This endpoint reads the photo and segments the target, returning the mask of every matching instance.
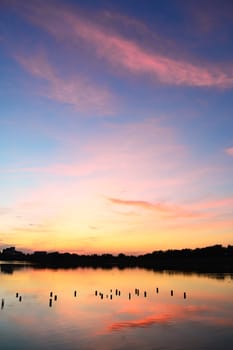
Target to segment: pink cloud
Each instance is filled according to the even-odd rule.
[[[78,10],[74,11],[72,9],[42,4],[37,2],[30,2],[30,4],[24,3],[24,7],[21,10],[27,18],[47,31],[58,39],[66,42],[71,41],[74,43],[81,40],[89,46],[93,48],[97,56],[115,67],[119,67],[133,74],[142,75],[147,75],[166,84],[205,87],[229,88],[233,86],[233,67],[231,66],[224,69],[220,66],[207,63],[198,64],[181,59],[175,59],[168,55],[164,55],[154,51],[146,50],[137,43],[118,34],[111,29],[99,24],[95,20],[90,17],[86,18],[81,15]]]
[[[55,70],[42,53],[37,53],[39,54],[30,57],[30,56],[15,55],[16,60],[31,74],[35,77],[44,81],[48,84],[48,88],[42,94],[53,100],[73,106],[78,111],[88,113],[94,112],[98,114],[105,115],[113,114],[115,104],[115,100],[113,96],[107,88],[101,87],[92,82],[80,75],[71,77],[63,78],[59,77]]]
[[[106,21],[112,25],[117,23],[117,26],[121,28],[126,28],[128,31],[131,27],[134,32],[136,31],[141,34],[141,33],[152,34],[148,29],[148,27],[142,22],[141,21],[127,15],[119,12],[115,12],[107,10],[101,14],[101,18],[106,22]]]
[[[148,209],[157,212],[159,212],[169,217],[175,218],[176,217],[189,218],[198,217],[202,216],[200,214],[193,211],[193,212],[181,207],[175,205],[171,205],[164,203],[159,202],[155,203],[147,202],[148,201],[132,200],[125,200],[117,198],[108,198],[109,201],[114,204],[122,205],[126,206],[137,207],[148,210]]]
[[[225,153],[229,155],[229,156],[233,156],[233,147],[230,147],[225,149]]]

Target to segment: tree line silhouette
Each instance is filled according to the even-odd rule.
[[[44,251],[36,251],[30,254],[26,254],[15,249],[15,247],[4,248],[0,254],[0,260],[7,261],[13,261],[11,260],[29,262],[41,267],[99,267],[108,268],[117,267],[121,268],[130,267],[141,267],[162,270],[160,269],[179,270],[190,270],[212,272],[233,272],[233,246],[229,245],[226,247],[217,244],[217,245],[201,248],[189,249],[158,251],[137,256],[133,255],[128,255],[121,253],[117,255],[108,254],[96,255],[98,254],[82,255],[71,253],[48,252]]]

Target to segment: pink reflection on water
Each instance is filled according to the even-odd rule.
[[[227,333],[233,327],[233,302],[231,297],[233,286],[230,280],[222,281],[195,275],[169,274],[143,270],[99,270],[87,269],[65,270],[33,270],[15,271],[12,275],[1,274],[0,296],[4,297],[6,301],[4,310],[0,311],[0,331],[7,325],[10,335],[19,333],[24,337],[30,338],[32,343],[50,339],[55,348],[57,343],[67,348],[72,348],[72,344],[81,344],[79,348],[92,349],[115,349],[117,344],[125,337],[123,349],[145,347],[146,342],[141,335],[163,343],[166,333],[179,337],[179,331],[186,332],[188,326],[189,332],[202,332],[202,337],[209,337],[205,330],[213,327]],[[53,298],[52,307],[49,307],[49,301],[50,291],[59,296],[56,302]],[[15,295],[16,290],[24,296],[20,304]],[[141,288],[139,297],[135,293],[135,288]],[[183,290],[187,290],[187,299],[183,298]],[[121,295],[115,295],[115,288],[121,291]],[[170,295],[171,287],[174,291],[174,297]],[[100,291],[104,296],[102,300],[99,295]],[[160,293],[155,293],[158,285]],[[77,290],[77,297],[74,296],[74,290]],[[112,289],[113,299],[109,298]],[[169,346],[174,344],[167,339]],[[147,291],[147,297],[144,297],[144,291]],[[127,298],[130,292],[133,298]],[[98,295],[94,295],[97,289]]]

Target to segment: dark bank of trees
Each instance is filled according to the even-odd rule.
[[[210,247],[191,249],[173,250],[161,251],[161,250],[146,254],[137,256],[121,254],[115,256],[111,254],[105,254],[99,255],[95,254],[91,255],[83,255],[67,253],[37,251],[31,254],[25,254],[16,250],[12,247],[4,249],[0,255],[0,260],[10,261],[11,260],[25,261],[33,263],[40,267],[98,267],[111,268],[115,266],[120,268],[131,267],[141,267],[153,269],[186,270],[190,270],[210,272],[233,272],[233,246],[224,247],[220,245],[215,245]]]

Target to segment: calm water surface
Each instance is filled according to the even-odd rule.
[[[131,349],[149,349],[153,350],[172,349],[206,349],[232,349],[233,339],[233,275],[204,275],[148,271],[143,269],[108,270],[98,269],[60,269],[56,270],[44,269],[35,269],[29,267],[1,265],[0,280],[0,303],[4,298],[4,303],[0,310],[0,346],[2,350],[13,349],[86,349],[112,349],[116,350]],[[51,290],[53,294],[53,300],[50,308],[49,304]],[[21,303],[16,296],[17,291],[22,298]],[[135,294],[135,288],[139,288],[139,296]],[[120,295],[116,295],[116,289],[120,290]],[[54,295],[57,295],[57,301],[54,301]],[[73,296],[76,289],[77,297]],[[184,292],[188,293],[185,300]],[[104,293],[101,300],[100,293]],[[94,295],[97,289],[98,296]]]

